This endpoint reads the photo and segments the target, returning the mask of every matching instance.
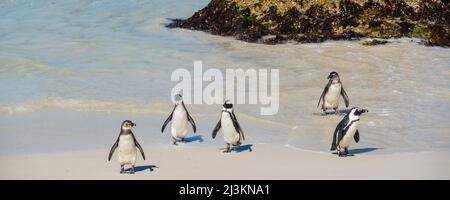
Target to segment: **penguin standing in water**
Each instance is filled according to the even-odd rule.
[[[181,141],[181,142],[185,142],[185,138],[187,135],[187,123],[190,122],[193,128],[193,132],[196,133],[196,126],[194,121],[192,117],[190,116],[188,111],[185,106],[181,96],[182,95],[179,94],[175,95],[175,104],[171,114],[170,115],[166,120],[163,125],[160,132],[164,132],[164,130],[167,124],[172,120],[172,124],[171,131],[173,141],[173,145],[177,145],[178,139],[182,140]]]
[[[118,159],[120,163],[121,167],[120,173],[127,173],[124,169],[124,165],[131,165],[131,169],[130,174],[134,174],[135,170],[134,169],[136,161],[137,153],[137,147],[145,161],[145,157],[144,152],[140,144],[139,144],[131,130],[132,127],[137,125],[129,120],[124,120],[121,126],[121,131],[118,138],[114,144],[111,149],[108,157],[108,161],[110,161],[113,154],[116,148],[119,150],[118,155]]]
[[[367,109],[362,109],[355,106],[340,122],[337,126],[334,132],[333,139],[331,146],[330,151],[336,150],[339,157],[347,156],[351,156],[348,151],[351,141],[354,139],[357,144],[360,138],[359,133],[357,127],[359,123],[361,113],[369,112]],[[341,149],[344,149],[344,152],[341,152]]]
[[[220,120],[219,120],[214,129],[212,133],[212,138],[214,139],[221,128],[224,135],[224,139],[227,144],[227,148],[224,152],[228,153],[232,151],[233,149],[229,146],[232,145],[235,147],[239,147],[241,144],[241,139],[245,141],[245,138],[242,130],[232,108],[233,104],[228,100],[227,99],[223,105],[223,107]]]
[[[326,115],[326,109],[334,109],[335,113],[337,113],[337,111],[339,103],[339,97],[341,94],[345,102],[346,107],[350,106],[349,105],[349,99],[346,92],[345,91],[340,80],[338,73],[333,71],[329,74],[328,78],[329,80],[322,93],[318,102],[317,106],[318,108],[321,102],[322,102],[321,108]]]

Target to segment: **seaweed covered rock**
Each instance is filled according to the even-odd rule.
[[[173,28],[183,28],[208,32],[215,35],[232,36],[242,41],[270,44],[276,44],[291,40],[299,42],[320,42],[330,39],[344,39],[348,40],[366,37],[385,39],[389,38],[410,37],[422,38],[426,45],[450,47],[450,0],[212,0],[206,7],[200,10],[188,19],[176,19],[166,26]]]

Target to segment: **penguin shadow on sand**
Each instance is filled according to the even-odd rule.
[[[246,151],[251,152],[254,150],[252,149],[253,145],[251,144],[247,144],[238,146],[232,148],[232,152],[233,151],[237,153],[240,153]],[[226,148],[221,148],[218,150],[226,150]]]
[[[364,148],[350,149],[349,152],[351,154],[362,154],[367,153],[378,150],[382,149],[382,148],[366,147],[368,148]]]
[[[135,166],[134,169],[135,172],[143,172],[145,171],[152,172],[156,169],[159,168],[155,165],[144,165],[140,166]],[[129,172],[133,169],[131,168],[127,168],[129,169],[125,169],[125,173]]]
[[[200,143],[204,142],[203,136],[201,135],[193,135],[195,136],[187,137],[185,138],[184,141],[186,143],[199,142]]]
[[[368,148],[363,148],[349,149],[349,153],[348,157],[349,157],[359,154],[363,154],[378,150],[382,149],[382,148],[366,147]],[[337,152],[333,152],[333,154],[337,155]]]

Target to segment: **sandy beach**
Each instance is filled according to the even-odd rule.
[[[136,174],[120,174],[116,154],[110,163],[106,159],[109,149],[104,149],[85,151],[12,156],[0,156],[1,169],[0,167],[0,179],[147,179],[151,180],[156,179],[450,179],[450,151],[435,152],[401,153],[383,155],[363,154],[356,153],[353,157],[340,158],[330,153],[300,150],[267,144],[254,144],[252,152],[244,151],[237,153],[224,154],[216,147],[196,147],[187,145],[173,146],[144,146],[147,158],[146,162],[139,158],[136,169]]]

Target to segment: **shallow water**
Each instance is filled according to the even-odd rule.
[[[193,69],[193,60],[203,60],[203,69],[214,68],[222,69],[229,68],[280,68],[280,110],[276,116],[259,116],[260,105],[236,105],[236,113],[249,143],[272,143],[305,149],[325,151],[329,149],[332,132],[342,116],[320,116],[316,105],[330,71],[338,71],[349,96],[351,106],[361,106],[371,111],[363,116],[360,125],[361,141],[353,148],[377,150],[371,152],[393,152],[450,149],[450,50],[438,47],[425,47],[410,39],[393,40],[389,45],[371,47],[363,46],[357,41],[334,41],[317,44],[288,44],[272,46],[248,43],[195,31],[164,28],[171,18],[187,17],[207,4],[208,0],[198,1],[167,0],[161,1],[63,1],[0,1],[0,8],[0,101],[0,125],[4,131],[0,135],[0,154],[54,151],[93,148],[108,148],[117,136],[120,123],[123,119],[132,119],[137,123],[136,134],[147,144],[159,143],[167,145],[170,141],[169,133],[159,133],[160,127],[172,108],[169,92],[176,83],[170,81],[171,73],[178,68]],[[188,105],[204,140],[200,145],[222,145],[221,139],[211,141],[210,133],[218,119],[221,105]]]

